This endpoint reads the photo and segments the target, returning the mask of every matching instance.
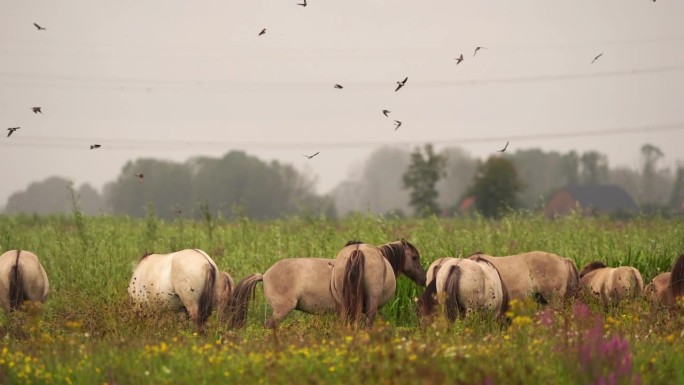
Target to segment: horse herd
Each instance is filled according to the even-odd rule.
[[[535,251],[509,256],[491,256],[479,252],[464,258],[437,258],[425,272],[421,264],[420,255],[415,246],[403,240],[377,246],[350,240],[334,259],[314,258],[289,258],[278,261],[262,274],[258,273],[247,276],[236,285],[228,273],[221,271],[209,255],[200,249],[188,249],[168,254],[144,254],[138,262],[128,287],[128,293],[136,307],[185,309],[200,332],[214,310],[230,327],[239,328],[245,326],[249,303],[259,282],[263,282],[264,295],[273,311],[265,326],[274,329],[293,309],[312,314],[337,312],[347,323],[371,325],[379,309],[395,295],[396,280],[402,273],[418,285],[427,287],[416,301],[419,314],[424,317],[431,317],[439,306],[450,321],[473,312],[485,313],[495,317],[504,317],[510,300],[531,297],[542,304],[554,303],[573,296],[584,290],[598,297],[606,306],[643,295],[654,303],[668,307],[675,306],[677,297],[684,294],[684,252],[675,262],[672,271],[657,276],[644,288],[643,278],[637,269],[625,266],[613,268],[597,261],[587,264],[580,272],[572,260],[547,252]],[[0,301],[6,313],[18,309],[24,301],[45,301],[49,290],[48,277],[37,256],[27,250],[10,250],[0,256]]]

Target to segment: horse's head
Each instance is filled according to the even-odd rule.
[[[420,261],[420,254],[414,245],[402,239],[400,243],[403,248],[404,253],[403,270],[404,274],[411,279],[417,284],[421,286],[425,286],[426,280],[426,273]]]

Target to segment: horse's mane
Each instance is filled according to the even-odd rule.
[[[416,254],[420,259],[420,254],[416,247],[414,245],[407,241],[403,239],[402,238],[400,242],[405,246],[409,248],[409,250]]]
[[[350,240],[346,242],[345,247],[347,246],[354,245],[362,244],[363,242],[359,240]]]
[[[400,241],[398,242],[394,242],[382,245],[378,247],[383,256],[387,259],[391,266],[396,276],[399,272],[403,272],[404,262],[405,258],[404,241]]]
[[[154,254],[151,252],[146,252],[140,257],[139,261],[141,261],[147,257],[148,256]]]
[[[600,261],[593,261],[584,266],[579,274],[580,278],[584,276],[590,272],[599,269],[608,267],[602,262]]]

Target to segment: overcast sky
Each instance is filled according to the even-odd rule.
[[[0,207],[10,194],[51,175],[67,176],[79,184],[88,182],[99,189],[118,175],[126,160],[147,157],[183,161],[198,155],[220,156],[232,149],[242,149],[265,160],[277,159],[318,177],[318,192],[327,192],[362,164],[372,150],[384,144],[410,148],[423,142],[461,147],[474,156],[485,158],[510,140],[509,151],[534,147],[565,152],[595,150],[608,154],[611,166],[638,167],[640,146],[647,141],[663,149],[668,166],[684,159],[684,0],[576,0],[563,2],[543,0],[432,0],[310,0],[306,8],[296,5],[300,0],[199,1],[153,0],[137,1],[44,1],[4,0],[0,2],[0,174]],[[395,93],[396,82],[408,76],[407,86]],[[7,139],[6,127],[22,127]],[[30,111],[32,106],[42,106],[43,116]],[[91,143],[101,143],[102,149],[88,150]],[[462,53],[465,60],[457,66],[454,59]],[[309,161],[301,154],[321,153]],[[381,109],[391,110],[389,119],[382,115]],[[395,131],[394,118],[404,123]],[[472,57],[476,45],[485,48]],[[48,29],[39,32],[32,22]],[[622,128],[633,132],[614,135]]]

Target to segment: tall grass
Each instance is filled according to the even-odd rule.
[[[451,325],[420,325],[413,300],[422,291],[405,277],[398,280],[396,296],[382,309],[379,324],[369,332],[342,329],[334,316],[290,315],[275,334],[260,327],[271,313],[259,287],[244,330],[232,331],[211,317],[206,334],[198,335],[185,314],[171,311],[134,314],[126,290],[133,268],[144,252],[166,253],[186,248],[202,248],[236,280],[255,272],[263,272],[278,260],[291,257],[334,257],[350,238],[376,245],[405,238],[418,247],[425,267],[437,257],[468,255],[478,250],[496,256],[543,249],[575,260],[578,266],[599,259],[610,265],[631,265],[639,268],[647,282],[660,272],[669,270],[672,262],[684,249],[684,222],[668,218],[639,219],[623,222],[575,216],[550,221],[537,215],[512,214],[494,222],[483,218],[407,220],[359,215],[340,220],[310,217],[298,217],[262,222],[236,215],[234,219],[202,216],[198,221],[179,217],[169,223],[158,219],[151,209],[143,220],[120,217],[83,217],[75,203],[72,216],[0,216],[0,253],[17,247],[37,253],[48,274],[52,291],[46,304],[0,318],[0,383],[144,383],[206,383],[263,379],[266,383],[308,382],[372,382],[415,383],[418,377],[434,383],[573,383],[588,381],[566,362],[581,364],[562,343],[568,330],[554,329],[556,334],[547,334],[536,309],[518,314],[518,323],[506,328],[485,320],[468,320]],[[606,311],[594,303],[591,310],[602,316],[601,327],[617,335],[616,349],[629,349],[633,369],[644,383],[684,375],[675,360],[684,358],[684,348],[680,347],[681,316],[652,310],[639,301],[631,307]],[[554,320],[572,322],[572,308],[554,309]],[[636,378],[625,375],[623,382]]]

